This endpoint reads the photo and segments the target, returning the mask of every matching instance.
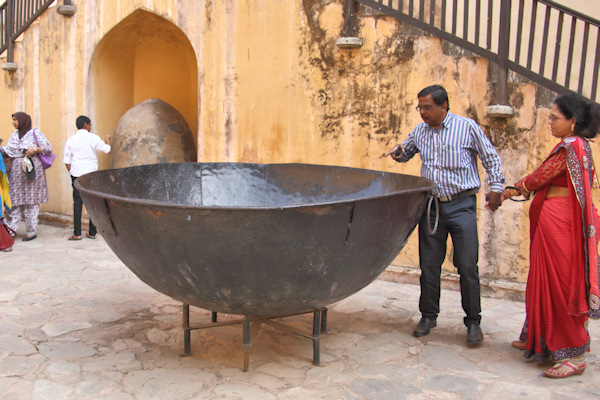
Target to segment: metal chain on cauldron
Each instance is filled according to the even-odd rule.
[[[439,205],[438,198],[435,196],[433,192],[429,195],[429,199],[427,209],[427,224],[428,232],[430,235],[434,235],[437,231],[439,220]],[[433,201],[435,201],[435,208],[436,214],[435,223],[433,229],[431,226],[431,206]]]

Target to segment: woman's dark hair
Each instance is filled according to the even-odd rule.
[[[575,118],[576,122],[574,129],[575,134],[583,138],[590,139],[595,137],[600,129],[600,105],[591,102],[579,95],[570,93],[558,97],[554,100],[554,104],[556,105],[563,116],[568,119]]]
[[[433,85],[427,87],[423,89],[418,93],[418,97],[425,97],[431,95],[434,102],[438,105],[442,105],[444,102],[447,103],[447,112],[449,109],[449,104],[448,95],[446,91],[442,86],[438,85]]]

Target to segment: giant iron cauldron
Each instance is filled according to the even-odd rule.
[[[371,283],[391,262],[402,249],[424,210],[427,196],[433,188],[432,182],[418,177],[363,169],[303,164],[180,163],[147,165],[99,171],[79,177],[76,184],[91,218],[114,253],[144,282],[158,291],[184,303],[217,312],[253,316],[277,316],[311,311],[345,298]]]

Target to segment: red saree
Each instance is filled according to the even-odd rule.
[[[518,182],[515,186],[536,192],[530,208],[530,269],[527,282],[526,297],[526,338],[527,346],[525,357],[534,357],[538,362],[547,358],[558,361],[582,355],[589,350],[590,339],[586,327],[587,317],[600,319],[597,237],[598,216],[591,198],[591,190],[595,175],[590,146],[588,142],[578,137],[569,137],[555,147],[548,159],[531,175]],[[551,184],[558,181],[565,172],[569,196],[545,198]]]

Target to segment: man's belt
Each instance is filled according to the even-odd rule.
[[[443,202],[447,202],[458,199],[464,197],[470,196],[478,193],[479,192],[479,188],[474,188],[452,195],[453,196],[438,197],[438,201]]]

